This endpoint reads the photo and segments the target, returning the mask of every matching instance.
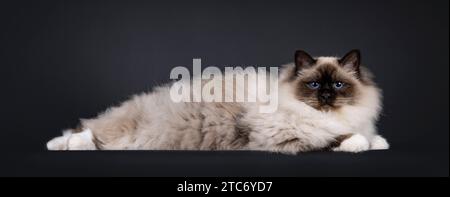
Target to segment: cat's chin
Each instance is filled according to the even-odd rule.
[[[328,112],[337,110],[341,107],[339,106],[338,106],[330,104],[325,104],[323,105],[322,105],[314,107],[316,109],[320,111]]]

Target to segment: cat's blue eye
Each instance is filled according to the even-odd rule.
[[[311,82],[307,83],[307,86],[311,89],[318,89],[320,86],[321,85],[317,82]]]
[[[334,84],[333,82],[333,87],[336,89],[340,89],[344,87],[345,84],[342,82],[335,82]]]

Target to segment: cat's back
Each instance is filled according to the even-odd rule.
[[[188,149],[219,150],[237,148],[244,145],[245,140],[236,133],[236,120],[241,115],[244,110],[242,104],[233,102],[174,102],[170,97],[170,86],[163,86],[157,88],[151,92],[135,96],[118,107],[110,109],[110,111],[102,116],[112,116],[120,111],[127,111],[120,113],[129,116],[116,123],[116,128],[123,128],[121,129],[111,130],[97,129],[97,131],[104,130],[96,133],[103,142],[105,149],[123,149],[123,147],[130,149],[161,149],[159,150]],[[99,125],[93,122],[98,122],[105,118],[93,119],[90,125]],[[132,125],[124,128],[123,125]]]

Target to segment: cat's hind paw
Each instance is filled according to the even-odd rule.
[[[333,151],[340,152],[351,152],[355,153],[369,150],[370,146],[370,144],[368,140],[363,136],[359,134],[355,134],[350,137],[341,142],[341,143],[338,147],[334,148],[333,147]]]
[[[71,135],[71,131],[64,131],[62,136],[56,137],[47,142],[47,144],[46,145],[48,150],[57,151],[64,150],[68,150],[68,143]]]
[[[48,150],[58,151],[65,150],[93,150],[97,149],[93,141],[93,136],[91,130],[87,129],[83,131],[78,133],[73,133],[70,131],[65,131],[62,136],[56,137],[49,141],[48,141],[46,145]]]

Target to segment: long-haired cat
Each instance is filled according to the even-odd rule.
[[[278,81],[278,109],[271,113],[260,113],[257,109],[263,103],[253,102],[173,102],[170,98],[170,85],[162,86],[149,93],[138,95],[116,107],[112,107],[94,119],[84,119],[78,128],[64,131],[63,136],[57,137],[47,143],[48,150],[203,150],[258,150],[293,154],[306,151],[330,149],[337,151],[357,152],[373,149],[387,149],[389,145],[384,138],[377,134],[375,125],[381,109],[381,95],[368,70],[360,65],[361,60],[359,51],[354,49],[341,58],[331,57],[314,57],[301,50],[295,52],[294,63],[281,67],[279,77],[268,79]],[[241,85],[229,89],[235,94]]]

